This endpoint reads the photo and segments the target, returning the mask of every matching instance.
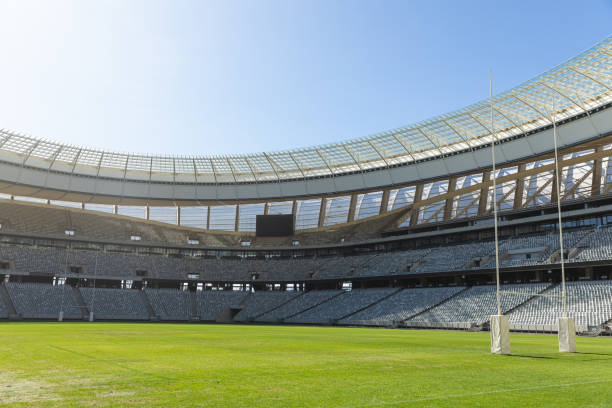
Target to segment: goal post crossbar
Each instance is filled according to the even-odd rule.
[[[519,295],[529,297],[540,296],[544,297],[559,298],[563,298],[563,296],[562,295],[558,295],[539,293],[526,293],[522,292],[504,291],[503,290],[499,292],[505,294]]]

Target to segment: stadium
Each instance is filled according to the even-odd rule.
[[[0,373],[2,384],[0,402],[10,406],[81,406],[93,396],[91,381],[78,382],[88,366],[95,366],[100,377],[95,395],[100,405],[199,406],[205,393],[209,406],[490,406],[493,398],[505,406],[551,405],[555,394],[576,389],[572,397],[588,406],[609,406],[612,306],[612,37],[608,37],[583,53],[518,86],[464,108],[407,126],[344,142],[267,153],[219,156],[179,156],[127,154],[59,143],[7,130],[0,131],[0,329],[6,348],[0,355],[9,374]],[[488,341],[492,315],[496,315],[496,235],[503,315],[507,316],[516,358],[491,366]],[[566,287],[567,314],[574,319],[579,353],[560,358],[555,345]],[[486,378],[476,375],[478,365],[499,380],[506,370],[524,378],[508,380],[506,390],[522,390],[521,397],[487,389]],[[418,377],[423,391],[403,395],[402,381],[417,383],[409,371],[431,365],[441,370]],[[192,382],[190,359],[209,366],[207,381],[224,383],[218,387]],[[447,389],[442,398],[434,391],[436,381],[449,381],[462,372],[468,385]],[[403,379],[388,379],[378,362],[401,374]],[[396,391],[376,391],[377,384],[397,381]],[[41,361],[52,357],[57,369],[49,375]],[[411,352],[424,355],[404,366],[398,366]],[[317,363],[329,366],[330,373],[319,378]],[[296,348],[303,359],[298,368],[291,365]],[[246,383],[245,372],[262,379]],[[34,382],[37,376],[48,377],[45,384]],[[205,356],[198,354],[198,347],[208,348]],[[32,366],[27,377],[21,365]],[[341,373],[356,370],[350,379]],[[555,377],[543,384],[535,379]],[[553,140],[558,140],[558,161]]]

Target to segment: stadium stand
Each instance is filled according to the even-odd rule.
[[[467,328],[484,325],[496,310],[495,286],[419,288],[406,289],[390,288],[342,290],[315,290],[307,292],[287,291],[263,291],[252,293],[240,291],[201,291],[193,292],[169,289],[143,289],[75,288],[65,285],[8,282],[0,286],[0,290],[6,289],[20,319],[58,320],[60,310],[64,310],[64,319],[73,320],[85,318],[90,309],[97,320],[146,320],[157,319],[164,321],[216,321],[228,310],[236,310],[233,322],[281,322],[297,324],[334,324],[352,326],[391,326],[453,328]],[[509,314],[512,330],[556,331],[556,318],[561,316],[560,285],[539,283],[528,284],[502,285],[502,294],[502,311]],[[581,332],[593,327],[604,327],[612,318],[612,281],[568,282],[568,313],[575,318],[577,327]],[[0,319],[9,318],[9,311],[4,301],[0,301]],[[77,294],[82,295],[83,305],[79,301]]]
[[[245,322],[254,320],[258,316],[277,308],[283,304],[288,302],[301,294],[300,292],[288,291],[258,291],[254,293],[250,293],[241,305],[241,310],[234,318],[235,321]]]
[[[241,308],[240,304],[244,299],[246,297],[247,293],[239,291],[200,291],[195,293],[195,298],[198,316],[201,321],[216,321],[226,309],[230,308],[237,309]]]
[[[81,308],[75,298],[71,287],[66,285],[53,285],[34,283],[12,283],[10,282],[5,284],[7,290],[14,306],[17,312],[22,318],[39,319],[58,319],[61,309],[64,313],[64,319],[83,319],[83,314]]]
[[[306,292],[294,298],[290,301],[256,318],[256,321],[265,322],[278,322],[315,307],[333,298],[345,294],[342,290],[317,290]]]
[[[596,229],[585,237],[578,245],[577,252],[570,260],[571,262],[588,261],[609,260],[612,256],[612,227],[602,227]]]
[[[612,318],[612,281],[598,281],[596,282],[567,282],[567,305],[568,315],[574,318],[576,325],[587,326],[600,326]],[[514,325],[557,325],[557,317],[562,315],[561,287],[557,285],[544,294],[553,296],[543,296],[533,298],[509,314],[510,323]]]
[[[436,307],[405,321],[408,326],[414,323],[420,325],[431,323],[471,323],[480,325],[488,321],[490,316],[497,313],[496,291],[496,287],[492,285],[472,287]],[[502,290],[521,294],[514,294],[502,293],[501,300],[501,307],[503,314],[523,303],[529,299],[530,295],[536,294],[544,290],[549,285],[545,284],[523,284],[521,285],[505,285]]]
[[[185,278],[189,273],[211,281],[300,281],[314,279],[335,279],[374,276],[386,276],[484,269],[494,268],[493,241],[482,241],[468,244],[438,246],[434,248],[377,253],[353,256],[336,256],[301,258],[253,259],[182,257],[151,253],[132,253],[114,252],[85,249],[68,249],[64,247],[37,247],[0,244],[0,261],[7,261],[13,271],[43,275],[53,275],[70,271],[70,267],[76,267],[79,274],[90,276],[137,277],[137,271],[146,271],[146,277],[168,279]],[[551,264],[559,261],[551,256],[559,249],[558,235],[554,232],[543,234],[509,238],[500,241],[500,267],[520,267]],[[612,254],[612,235],[610,227],[596,229],[585,229],[567,232],[564,236],[564,243],[570,262],[590,262],[609,258]]]
[[[286,319],[287,323],[311,323],[328,324],[333,323],[342,318],[364,308],[376,303],[398,291],[397,289],[387,288],[385,289],[356,289],[346,292],[340,296],[333,297],[330,300],[310,309]]]
[[[210,157],[176,157],[121,154],[65,145],[0,129],[0,309],[0,318],[56,319],[61,309],[66,319],[81,319],[92,311],[96,319],[122,320],[274,322],[379,326],[486,327],[490,315],[496,311],[494,273],[496,263],[492,209],[499,209],[499,262],[506,292],[502,297],[502,308],[515,326],[551,325],[559,314],[557,293],[562,259],[568,284],[570,310],[581,326],[604,325],[611,320],[609,288],[612,247],[612,91],[605,84],[610,72],[611,38],[531,81],[461,110],[389,132],[324,146],[244,156]],[[274,238],[257,236],[256,216],[268,214],[293,215],[296,229],[291,236]],[[497,138],[502,159],[494,173],[490,157],[491,136]],[[554,116],[559,133],[559,159],[556,163],[549,130]],[[497,131],[493,136],[481,120],[490,112],[491,102],[498,107],[492,117]],[[565,254],[560,251],[557,203],[562,210]],[[556,113],[537,107],[550,105],[552,91],[559,100]],[[572,89],[572,97],[556,87]]]
[[[141,291],[125,289],[97,288],[80,288],[80,291],[89,311],[92,312],[97,320],[150,320],[151,317],[144,301],[144,297]]]
[[[489,241],[475,243],[446,246],[436,248],[424,258],[424,262],[417,267],[416,271],[420,273],[433,272],[437,272],[453,270],[466,270],[472,267],[471,263],[476,259],[487,258],[494,252],[494,242]]]
[[[192,317],[192,312],[193,294],[187,291],[168,289],[145,289],[145,293],[156,317],[163,321],[189,321]]]
[[[465,289],[461,287],[446,287],[444,288],[421,288],[405,289],[398,292],[387,298],[341,320],[339,324],[355,325],[378,326],[389,326],[397,322],[401,322],[438,304]]]

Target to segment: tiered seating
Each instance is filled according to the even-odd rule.
[[[612,318],[612,281],[597,281],[593,282],[570,282],[566,283],[567,293],[567,304],[568,316],[574,318],[576,325],[591,326],[599,326]],[[557,297],[536,297],[512,312],[509,316],[511,324],[529,324],[556,325],[558,318],[562,316],[561,284],[545,293]]]
[[[339,324],[360,325],[385,326],[393,324],[393,322],[403,321],[420,312],[439,303],[464,289],[461,287],[446,287],[444,288],[425,288],[405,289],[367,308],[340,321]]]
[[[356,270],[351,276],[391,275],[405,274],[410,272],[410,267],[417,264],[432,251],[429,247],[425,249],[382,253],[371,258],[363,265]]]
[[[257,317],[256,321],[267,322],[275,322],[280,321],[301,312],[318,305],[330,299],[335,296],[343,294],[343,291],[339,290],[323,290],[317,291],[315,290],[296,297],[282,306],[267,313],[261,316]]]
[[[35,283],[14,283],[10,282],[5,284],[10,297],[17,312],[22,318],[43,319],[58,319],[60,310],[64,311],[64,319],[81,319],[83,316],[82,311],[73,295],[72,287],[65,285],[54,286],[49,284]]]
[[[140,291],[136,290],[126,289],[92,288],[79,288],[82,296],[90,312],[93,312],[96,319],[107,320],[149,320],[150,316]]]
[[[360,309],[368,306],[397,291],[397,289],[383,288],[385,289],[354,289],[332,299],[304,312],[287,319],[286,322],[297,323],[317,323],[322,324],[331,323],[343,317]]]
[[[44,275],[56,276],[66,273],[70,267],[80,267],[81,276],[127,279],[137,276],[137,271],[145,271],[146,278],[184,279],[189,275],[198,275],[200,280],[209,282],[248,281],[302,282],[307,280],[336,279],[375,276],[385,276],[441,272],[494,267],[493,241],[474,243],[381,253],[373,252],[361,255],[300,258],[255,259],[211,258],[143,253],[105,252],[86,249],[67,249],[60,247],[37,247],[0,244],[0,261],[7,261],[15,274]],[[500,242],[500,267],[539,265],[558,262],[556,257],[550,257],[559,247],[557,232],[546,234],[508,238]],[[579,230],[569,231],[564,234],[565,246],[574,262],[608,259],[612,257],[612,227],[594,230]]]
[[[292,280],[299,281],[309,277],[314,274],[329,260],[326,258],[307,258],[300,257],[296,258],[286,258],[265,260],[247,261],[248,263],[254,262],[258,263],[250,269],[253,273],[259,273],[259,280]]]
[[[587,261],[608,260],[612,258],[612,227],[602,227],[595,230],[590,234],[579,244],[580,252],[575,257],[571,259],[572,262]]]
[[[1,246],[0,250],[3,260],[10,262],[13,269],[22,273],[49,275],[57,274],[66,270],[66,254],[63,249],[55,248],[38,248],[14,246]]]
[[[201,291],[195,293],[196,305],[199,318],[203,321],[215,321],[227,308],[240,308],[241,303],[247,294],[245,292],[235,291]]]
[[[340,257],[336,257],[320,258],[323,262],[315,273],[316,278],[321,279],[328,279],[344,277],[348,275],[352,275],[376,255],[374,254],[367,254],[369,255],[364,255]]]
[[[150,303],[155,315],[161,320],[178,321],[185,321],[190,319],[192,312],[192,294],[187,291],[168,289],[145,289],[145,293]]]
[[[470,269],[469,263],[474,259],[486,257],[490,255],[494,252],[494,242],[485,241],[475,243],[467,244],[444,246],[434,249],[431,252],[425,259],[423,263],[418,266],[417,272],[424,273]]]
[[[407,324],[412,322],[423,323],[472,323],[480,325],[488,321],[490,316],[497,313],[496,286],[492,285],[474,286],[432,309],[421,314],[408,321]],[[501,298],[501,308],[503,313],[519,305],[529,299],[529,294],[537,294],[546,288],[548,284],[523,284],[521,285],[502,285],[502,291],[507,291],[521,293],[520,295],[514,294],[502,293]]]
[[[53,236],[63,236],[66,230],[73,230],[80,237],[100,239],[121,242],[129,241],[131,235],[139,235],[143,242],[156,242],[186,245],[188,238],[195,235],[202,244],[221,247],[238,245],[240,237],[236,235],[208,233],[202,233],[186,230],[170,225],[157,224],[138,219],[98,213],[94,211],[86,211],[66,207],[52,206],[0,199],[0,213],[5,221],[2,230],[14,232],[38,234]]]
[[[552,233],[508,238],[500,241],[500,267],[512,267],[538,265],[546,263],[551,254],[560,249],[559,237],[558,232],[550,232]],[[564,241],[564,249],[568,251],[576,245],[590,230],[564,231],[563,237]],[[492,256],[488,263],[482,267],[494,268],[496,259]],[[528,251],[539,249],[537,253]],[[529,252],[529,259],[525,256]]]
[[[260,291],[249,294],[243,303],[240,305],[242,309],[234,318],[235,321],[248,321],[273,309],[301,294],[300,292],[284,291]]]
[[[4,319],[8,318],[8,312],[9,314],[7,307],[4,302],[2,298],[2,296],[0,296],[0,319]]]

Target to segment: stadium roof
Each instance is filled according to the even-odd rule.
[[[4,130],[0,130],[0,152],[18,156],[22,162],[43,162],[48,169],[58,165],[76,174],[101,175],[107,170],[121,173],[124,179],[154,179],[162,175],[172,180],[189,179],[199,183],[250,183],[333,176],[376,169],[382,169],[466,151],[492,142],[490,111],[491,101],[487,99],[459,110],[408,126],[349,141],[293,150],[241,155],[215,156],[162,156],[119,153],[56,143]],[[590,49],[541,75],[493,98],[493,118],[496,136],[500,140],[514,137],[551,124],[554,118],[558,121],[588,112],[612,101],[612,35]],[[556,108],[553,114],[553,99]]]

